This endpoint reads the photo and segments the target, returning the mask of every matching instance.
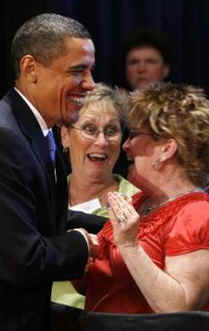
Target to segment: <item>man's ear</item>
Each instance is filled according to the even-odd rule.
[[[20,61],[20,70],[22,75],[31,83],[35,83],[37,82],[38,72],[38,64],[37,62],[32,55],[26,55],[22,57]]]
[[[61,133],[61,138],[62,144],[65,149],[70,148],[70,140],[68,128],[64,126],[62,126],[60,131]]]
[[[170,73],[170,69],[169,65],[164,65],[163,72],[163,79],[164,79],[168,77]]]

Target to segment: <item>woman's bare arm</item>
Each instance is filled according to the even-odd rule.
[[[156,266],[137,241],[136,236],[138,228],[139,216],[131,205],[121,197],[114,193],[109,195],[111,223],[112,221],[115,241],[118,247],[126,265],[140,290],[153,310],[158,313],[162,313],[200,309],[206,303],[209,298],[209,250],[200,250],[190,253],[173,257],[166,257],[165,262],[165,270],[161,270],[158,266]],[[118,215],[120,215],[121,209],[128,221],[122,222],[118,222]]]

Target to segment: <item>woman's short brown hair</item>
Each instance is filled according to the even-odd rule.
[[[209,168],[209,101],[205,96],[203,90],[189,85],[166,83],[156,83],[142,90],[131,93],[131,109],[128,115],[128,126],[138,128],[144,127],[148,129],[154,139],[168,138],[173,137],[177,141],[178,147],[176,155],[178,162],[183,168],[186,174],[195,185],[206,185]]]

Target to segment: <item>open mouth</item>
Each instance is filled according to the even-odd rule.
[[[102,162],[106,161],[108,157],[107,154],[94,153],[91,153],[87,154],[88,159],[92,161],[98,161]]]
[[[79,112],[82,107],[84,103],[84,101],[86,94],[81,94],[77,93],[79,94],[70,95],[68,96],[67,101],[70,108],[71,112],[69,116],[70,117],[70,121],[71,123],[75,123],[78,119],[79,115]]]

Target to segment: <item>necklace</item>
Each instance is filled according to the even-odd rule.
[[[166,200],[159,204],[148,206],[147,207],[145,203],[145,205],[142,209],[140,213],[141,215],[146,216],[152,211],[169,202],[176,199],[178,197],[183,196],[190,193],[194,192],[203,191],[201,188],[197,187],[197,188],[183,192],[184,193],[179,193],[170,197]],[[145,202],[147,201],[148,202],[150,201],[149,197]]]

